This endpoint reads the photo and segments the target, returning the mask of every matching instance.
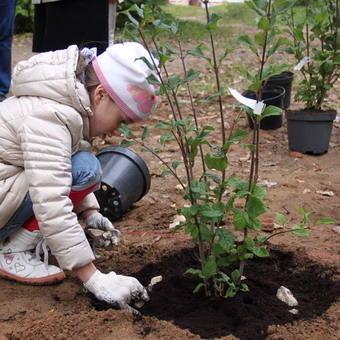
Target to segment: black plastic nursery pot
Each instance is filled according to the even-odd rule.
[[[292,83],[294,78],[294,74],[293,72],[285,71],[287,72],[282,72],[281,74],[273,76],[267,81],[266,86],[268,88],[279,86],[283,87],[285,90],[285,94],[283,104],[283,108],[287,109],[290,105],[291,101],[291,97]]]
[[[286,111],[289,150],[296,151],[305,154],[320,155],[325,153],[328,151],[331,134],[332,132],[333,122],[336,116],[336,112],[332,110],[331,111],[317,112],[312,112],[304,110],[304,111]]]
[[[262,92],[262,99],[266,106],[270,105],[279,107],[283,108],[284,97],[285,93],[285,89],[280,86],[276,86],[269,89],[265,88]],[[271,116],[263,118],[260,123],[260,128],[264,130],[274,130],[282,126],[282,114],[275,116]],[[251,99],[256,99],[256,93],[250,90],[246,90],[241,94],[244,96]],[[254,125],[252,120],[248,117],[249,126],[252,130]]]
[[[95,193],[100,206],[100,210],[103,215],[114,221],[120,219],[125,212],[136,202],[146,195],[150,189],[151,177],[147,166],[141,157],[129,149],[118,146],[112,146],[101,149],[96,155],[101,165],[103,172],[101,186]]]

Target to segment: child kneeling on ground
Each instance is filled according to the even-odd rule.
[[[91,152],[90,140],[94,137],[104,138],[108,135],[120,135],[119,128],[122,123],[129,124],[146,118],[156,108],[157,100],[154,87],[148,83],[146,78],[152,74],[156,75],[140,57],[157,66],[157,60],[152,58],[142,45],[134,42],[113,45],[96,58],[94,49],[85,49],[80,52],[75,45],[63,50],[38,54],[17,64],[13,72],[12,89],[13,96],[0,103],[0,277],[28,284],[52,284],[65,278],[64,270],[72,270],[84,284],[85,288],[99,299],[121,308],[137,312],[128,304],[149,299],[147,292],[137,279],[112,272],[106,274],[99,272],[93,262],[95,258],[78,218],[83,219],[87,227],[112,231],[114,244],[119,241],[119,231],[115,230],[110,221],[99,213],[99,205],[93,193],[100,183],[101,171],[99,161]],[[40,260],[39,252],[46,251],[46,244],[56,258],[60,267],[48,265],[46,255],[44,262]]]

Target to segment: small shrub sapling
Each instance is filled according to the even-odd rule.
[[[142,134],[138,137],[124,125],[120,129],[126,138],[121,145],[126,147],[136,144],[153,153],[162,163],[165,168],[161,176],[172,174],[183,188],[183,198],[190,203],[177,209],[178,213],[184,215],[185,221],[176,226],[175,231],[182,228],[198,246],[200,267],[196,269],[188,269],[186,273],[196,274],[203,281],[194,289],[194,293],[203,288],[207,296],[215,295],[232,297],[239,291],[248,291],[247,285],[241,281],[246,260],[255,257],[265,257],[269,255],[265,242],[266,238],[260,234],[261,228],[260,216],[266,212],[267,206],[264,200],[267,191],[258,183],[259,131],[257,119],[251,143],[241,143],[250,136],[249,132],[238,128],[241,113],[225,112],[222,99],[226,94],[225,88],[220,84],[219,71],[224,60],[234,51],[234,47],[225,48],[222,55],[218,57],[214,44],[213,32],[219,19],[218,15],[209,12],[209,1],[202,1],[205,7],[207,20],[206,28],[210,37],[210,48],[202,43],[189,50],[184,50],[181,39],[186,26],[184,22],[165,14],[159,18],[154,18],[150,9],[146,6],[132,6],[129,11],[135,11],[134,16],[126,13],[132,22],[125,27],[125,35],[129,38],[143,43],[147,50],[159,60],[159,70],[154,63],[147,66],[158,71],[158,78],[151,76],[147,81],[159,87],[158,93],[166,98],[173,115],[156,126],[161,131],[159,140],[160,148],[149,148],[146,141],[150,133],[148,126],[144,127]],[[203,59],[215,76],[216,90],[207,98],[197,102],[194,98],[191,84],[200,76],[200,72],[187,67],[188,56]],[[232,146],[244,148],[252,153],[248,180],[241,179],[236,173],[228,174],[229,162],[228,155]],[[221,122],[218,129],[212,125],[199,125],[198,107],[216,101]],[[180,158],[168,163],[158,154],[161,148],[169,145],[178,150]],[[178,58],[183,68],[181,74],[170,75],[166,65]],[[260,6],[263,17],[267,17],[264,4],[270,7],[271,1],[259,0],[250,2],[256,7]],[[185,86],[189,110],[181,104],[180,91]],[[228,115],[235,115],[227,134],[224,119]],[[269,22],[264,23],[264,18],[259,26],[264,32],[264,38],[267,34]],[[160,43],[157,38],[165,32],[172,38]],[[277,112],[275,108],[268,107],[260,118]],[[184,176],[179,173],[180,166],[184,169]],[[241,233],[242,241],[237,239]],[[174,41],[175,47],[168,41]],[[240,209],[240,201],[244,203]],[[231,217],[232,223],[227,222]],[[277,48],[273,48],[273,55]],[[212,142],[218,140],[218,144]]]

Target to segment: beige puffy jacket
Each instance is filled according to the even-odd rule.
[[[20,205],[28,190],[32,199],[34,212],[39,224],[40,229],[47,243],[62,269],[72,269],[85,265],[94,259],[92,250],[79,223],[69,196],[72,181],[71,170],[71,155],[91,145],[83,140],[89,138],[89,128],[88,117],[92,114],[89,97],[85,88],[76,78],[75,73],[79,52],[77,46],[71,46],[66,50],[38,54],[25,61],[18,63],[13,72],[12,89],[14,96],[0,103],[0,228],[4,226]],[[77,213],[90,208],[99,208],[94,195],[90,193],[77,209]]]

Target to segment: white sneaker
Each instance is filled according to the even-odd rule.
[[[18,228],[20,229],[4,239],[0,240],[0,277],[31,285],[46,285],[56,283],[64,279],[66,274],[58,267],[45,263],[36,257],[36,254],[30,250],[34,249],[42,238],[40,231],[30,232],[23,228]]]

